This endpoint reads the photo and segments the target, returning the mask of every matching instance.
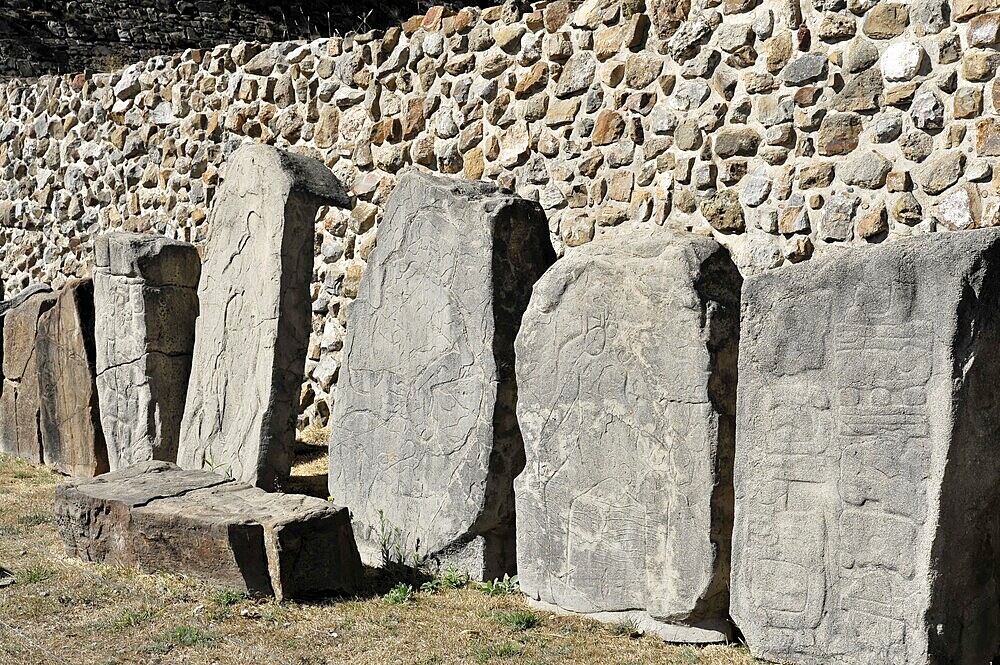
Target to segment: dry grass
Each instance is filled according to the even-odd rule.
[[[499,665],[584,664],[678,664],[744,665],[755,662],[743,649],[732,647],[693,648],[668,646],[650,637],[631,637],[622,629],[575,618],[557,617],[529,610],[518,596],[489,596],[473,585],[431,593],[394,594],[392,604],[385,594],[397,581],[370,570],[367,597],[298,604],[255,600],[187,578],[84,563],[65,558],[52,519],[53,488],[58,475],[0,455],[0,567],[13,573],[13,585],[0,569],[0,664],[42,664],[195,663],[202,664],[287,663],[297,665],[345,663],[384,665],[486,663]],[[306,462],[304,476],[314,476],[326,461],[316,457]]]

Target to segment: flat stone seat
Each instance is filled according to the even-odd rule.
[[[57,487],[55,509],[58,530],[64,542],[67,554],[87,561],[136,566],[146,571],[185,574],[257,596],[275,596],[278,600],[355,593],[362,581],[362,566],[347,510],[315,497],[267,492],[210,472],[183,470],[171,463],[152,460],[92,479],[66,482]]]

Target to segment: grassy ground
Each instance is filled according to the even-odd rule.
[[[301,604],[255,600],[184,577],[87,564],[65,557],[53,523],[53,488],[60,478],[51,472],[0,455],[0,664],[42,664],[194,663],[203,664],[287,663],[297,665],[348,663],[387,665],[482,663],[501,665],[554,664],[686,664],[741,665],[755,662],[743,648],[731,647],[690,648],[668,646],[654,638],[631,634],[627,626],[611,626],[529,610],[517,593],[490,593],[460,580],[438,580],[436,591],[408,591],[379,571],[369,571],[369,591],[362,597]],[[296,471],[298,484],[312,488],[325,463],[318,455],[307,455]]]

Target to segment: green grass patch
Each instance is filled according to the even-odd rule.
[[[494,613],[494,620],[499,624],[518,631],[524,631],[536,627],[541,623],[539,618],[535,613],[528,610],[522,610],[518,609],[509,611],[499,611]]]
[[[25,570],[23,576],[23,582],[30,584],[43,582],[52,578],[55,574],[55,570],[45,566],[34,566]]]
[[[213,641],[214,637],[209,633],[197,627],[188,625],[180,625],[173,629],[169,634],[169,639],[175,643],[182,646],[192,646]]]

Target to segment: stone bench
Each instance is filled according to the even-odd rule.
[[[347,510],[315,497],[270,493],[209,472],[183,470],[168,462],[150,461],[88,480],[69,481],[57,487],[55,509],[58,529],[69,555],[88,561],[137,566],[143,570],[186,574],[257,596],[275,596],[278,600],[358,592],[362,578],[362,567]]]

